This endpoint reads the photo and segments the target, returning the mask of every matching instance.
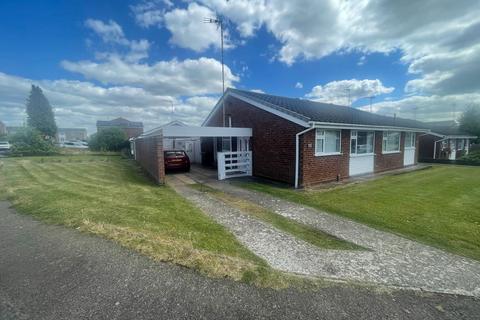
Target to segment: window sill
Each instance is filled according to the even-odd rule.
[[[383,151],[382,154],[391,154],[402,153],[400,151]]]
[[[405,147],[405,150],[414,150],[417,148],[413,147]]]
[[[350,157],[364,157],[371,156],[375,156],[375,154],[373,153],[368,153],[364,154],[350,154]]]
[[[342,153],[340,152],[335,152],[333,153],[315,153],[315,157],[330,156],[342,155]]]

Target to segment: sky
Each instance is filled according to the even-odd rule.
[[[58,127],[85,127],[90,134],[95,132],[95,121],[120,117],[143,122],[146,130],[173,120],[179,120],[191,125],[200,125],[222,94],[220,32],[216,25],[203,22],[205,18],[223,17],[225,29],[225,86],[344,105],[382,114],[427,121],[456,119],[467,106],[480,107],[480,0],[408,0],[398,1],[376,0],[229,0],[174,1],[170,0],[81,0],[59,1],[1,0],[0,5],[0,120],[11,127],[25,123],[25,102],[32,84],[39,85],[52,105]]]

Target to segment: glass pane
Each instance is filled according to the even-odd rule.
[[[231,150],[231,145],[230,143],[231,141],[229,137],[223,137],[222,140],[222,152],[230,152]]]
[[[374,132],[368,132],[367,137],[367,153],[373,153],[374,151]]]
[[[373,132],[361,132],[359,131],[357,135],[357,151],[356,149],[357,154],[362,154],[373,153]]]
[[[340,152],[340,132],[338,131],[325,131],[325,153],[331,153]]]
[[[399,151],[400,143],[400,132],[388,132],[387,139],[387,146],[386,151]]]
[[[316,139],[316,153],[323,153],[324,151],[323,139]]]
[[[351,147],[350,151],[351,150],[350,152],[354,154],[356,153],[356,139],[351,139]]]

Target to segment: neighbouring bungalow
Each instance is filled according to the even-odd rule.
[[[97,121],[96,125],[97,127],[97,133],[106,128],[116,127],[122,129],[125,133],[128,139],[133,138],[140,136],[143,132],[143,122],[136,122],[130,121],[121,117],[108,121]]]
[[[57,142],[62,143],[69,141],[86,141],[87,139],[87,130],[84,128],[58,128],[57,131],[56,138]]]
[[[253,175],[288,183],[297,186],[307,186],[319,183],[344,179],[356,175],[381,172],[417,164],[418,154],[418,136],[422,133],[428,131],[423,123],[417,121],[374,114],[349,107],[317,102],[295,98],[291,98],[229,88],[205,120],[202,126],[223,126],[252,128],[252,134],[248,147],[252,152],[252,171]],[[221,143],[216,139],[203,140],[202,153],[212,152],[214,157],[217,151],[235,151],[244,148],[237,138],[222,138]],[[212,157],[206,157],[205,161],[211,161]]]
[[[462,131],[456,121],[448,121],[428,122],[424,124],[431,130],[428,134],[421,135],[419,141],[419,158],[427,160],[433,159],[448,160],[455,160],[469,153],[469,149],[471,142],[477,138],[477,137]]]

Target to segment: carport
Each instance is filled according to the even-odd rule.
[[[201,138],[201,142],[200,146],[201,150],[202,164],[206,165],[210,164],[217,168],[218,179],[221,180],[233,177],[246,176],[252,176],[252,152],[250,149],[250,139],[252,135],[252,128],[216,127],[174,126],[169,126],[155,131],[150,134],[142,135],[131,141],[131,145],[135,159],[158,183],[164,183],[165,175],[163,153],[164,155],[164,143],[165,139]]]

